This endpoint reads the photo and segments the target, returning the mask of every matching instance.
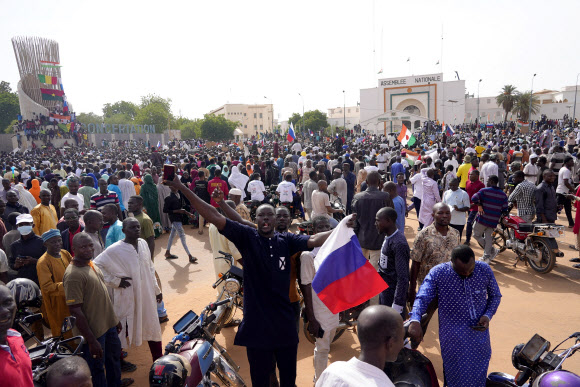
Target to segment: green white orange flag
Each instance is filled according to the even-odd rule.
[[[397,138],[400,143],[404,146],[408,145],[411,146],[416,142],[416,140],[411,131],[404,124],[403,123],[401,132]]]

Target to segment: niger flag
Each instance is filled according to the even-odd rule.
[[[411,146],[416,142],[416,140],[411,131],[403,124],[401,132],[397,138],[400,143],[404,146],[408,144]]]

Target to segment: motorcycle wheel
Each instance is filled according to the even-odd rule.
[[[546,274],[550,272],[554,267],[556,262],[556,258],[554,253],[549,247],[545,241],[540,238],[531,241],[535,251],[542,255],[539,264],[528,258],[528,262],[531,268],[537,272],[541,274]]]
[[[495,229],[492,234],[493,242],[493,247],[497,249],[499,253],[500,253],[506,250],[506,238],[502,230]],[[479,246],[483,249],[485,247],[478,241]]]
[[[309,323],[310,322],[307,321],[303,322],[303,328],[304,334],[307,339],[310,343],[315,344],[316,339],[313,335],[312,336],[308,330]],[[338,328],[333,338],[332,342],[334,342],[340,338],[346,329],[342,329],[338,330]]]

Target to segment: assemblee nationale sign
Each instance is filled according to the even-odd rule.
[[[379,87],[384,86],[407,86],[421,84],[434,83],[443,81],[443,77],[441,73],[433,74],[404,77],[397,78],[379,79]]]
[[[107,133],[118,134],[145,133],[156,133],[155,129],[155,125],[135,125],[113,124],[97,124],[91,123],[87,125],[87,129],[89,133]]]

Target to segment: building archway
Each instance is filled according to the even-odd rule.
[[[400,111],[404,111],[419,116],[428,117],[428,113],[427,109],[423,103],[417,99],[413,98],[409,98],[402,101],[397,105],[395,109]]]

